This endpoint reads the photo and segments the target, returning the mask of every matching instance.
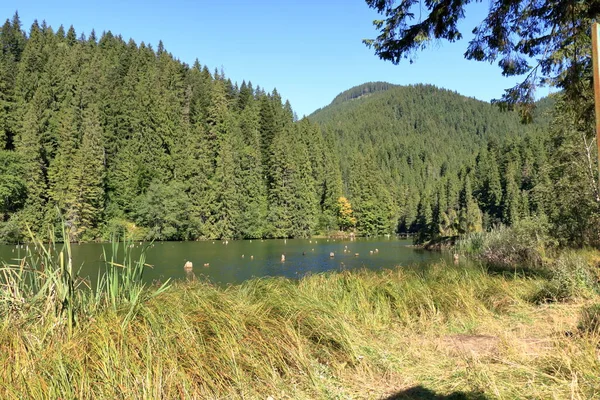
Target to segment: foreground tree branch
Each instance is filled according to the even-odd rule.
[[[578,96],[581,90],[581,84],[591,85],[591,51],[590,34],[591,24],[600,14],[600,0],[579,1],[575,0],[528,0],[524,1],[504,0],[493,0],[487,16],[473,31],[474,37],[469,42],[464,55],[466,59],[497,63],[504,76],[525,76],[524,80],[512,88],[507,89],[501,99],[494,101],[510,109],[520,105],[524,121],[530,120],[535,91],[538,86],[550,85],[565,91],[566,97]],[[417,51],[425,49],[433,40],[444,39],[453,42],[464,38],[458,27],[458,22],[465,17],[465,8],[474,0],[366,0],[367,4],[386,18],[372,22],[379,32],[377,38],[362,40],[382,59],[397,64],[404,58],[412,62]]]

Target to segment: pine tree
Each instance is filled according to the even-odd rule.
[[[73,190],[77,188],[76,180],[74,176],[76,167],[75,158],[80,143],[79,130],[80,122],[76,108],[71,103],[71,101],[67,101],[58,114],[58,125],[57,129],[59,135],[58,148],[57,152],[48,169],[48,174],[49,186],[48,193],[52,201],[54,206],[64,214],[68,207],[70,200],[69,196],[73,196]]]
[[[516,176],[518,169],[515,162],[513,161],[508,163],[505,174],[505,184],[503,203],[503,221],[509,225],[514,223],[521,219],[520,204],[520,191]]]
[[[265,236],[266,232],[265,222],[267,214],[267,192],[263,175],[262,157],[260,149],[260,133],[258,105],[253,100],[243,107],[240,120],[240,128],[243,139],[243,148],[239,158],[240,184],[240,211],[239,230],[242,237],[247,238],[259,238]]]
[[[292,173],[290,183],[290,190],[293,195],[290,210],[292,221],[292,231],[290,236],[295,237],[308,237],[312,235],[316,227],[318,215],[318,198],[315,189],[315,185],[310,158],[308,155],[309,150],[305,144],[292,138],[300,136],[298,130],[302,128],[296,125],[289,125],[287,135],[287,140],[291,142],[290,151]]]
[[[247,84],[243,80],[241,87],[240,85],[237,107],[239,111],[243,111],[246,107],[252,103],[254,99],[254,95],[251,83]]]
[[[73,26],[71,25],[66,35],[66,41],[69,46],[74,46],[77,42],[77,38],[75,30]]]
[[[296,194],[294,191],[296,184],[293,180],[297,178],[295,174],[298,167],[295,162],[292,152],[294,151],[290,139],[291,133],[289,128],[284,131],[280,132],[275,135],[271,144],[271,158],[270,175],[268,191],[268,196],[269,210],[268,208],[269,235],[276,238],[292,237],[294,230],[293,210]]]
[[[478,232],[482,230],[482,217],[481,212],[474,198],[473,198],[471,185],[470,174],[466,173],[463,179],[463,185],[459,197],[459,232],[462,233]]]
[[[69,205],[66,217],[67,224],[71,226],[71,236],[76,240],[81,238],[88,239],[95,238],[95,230],[102,219],[102,214],[104,209],[105,191],[104,185],[105,173],[105,156],[102,138],[102,130],[99,122],[98,113],[94,108],[84,110],[82,124],[82,135],[81,144],[75,157],[75,186],[72,191],[76,194],[73,203]]]
[[[216,158],[216,165],[214,179],[214,188],[216,192],[215,202],[213,206],[214,220],[214,227],[217,237],[230,239],[239,237],[240,204],[241,200],[239,196],[239,170],[235,160],[237,158],[238,150],[241,145],[239,138],[239,129],[231,116],[228,116],[224,123],[224,135],[219,141],[218,152]]]
[[[14,133],[15,129],[14,114],[14,109],[16,105],[14,101],[12,84],[7,79],[10,75],[9,71],[10,67],[6,61],[0,58],[0,149],[12,149],[14,145]]]
[[[358,153],[355,157],[349,184],[350,199],[354,207],[354,211],[357,222],[357,228],[360,233],[367,235],[378,235],[391,232],[392,228],[394,214],[392,210],[393,204],[391,197],[380,178],[376,172],[372,161],[373,157],[368,155],[364,156]]]
[[[578,101],[567,101],[566,97],[560,96],[551,126],[550,174],[551,186],[550,209],[551,220],[556,237],[564,244],[580,246],[585,245],[598,245],[600,241],[600,235],[598,229],[600,218],[600,193],[598,187],[598,177],[596,165],[596,142],[594,137],[593,98],[589,90],[582,90],[582,95]]]
[[[13,150],[15,137],[17,129],[17,108],[17,102],[15,90],[18,67],[23,51],[25,47],[26,39],[21,29],[21,25],[18,13],[15,14],[11,22],[7,19],[0,31],[0,136],[0,149],[4,149]]]
[[[262,162],[266,175],[271,169],[271,146],[277,134],[281,133],[277,126],[276,115],[274,107],[274,103],[267,95],[262,95],[259,100],[260,108],[260,122],[261,142]]]
[[[0,227],[2,227],[2,223],[7,222],[12,214],[16,212],[22,208],[25,202],[26,196],[26,183],[23,177],[23,166],[15,151],[0,150]]]
[[[322,181],[322,188],[320,200],[321,214],[319,222],[319,228],[326,231],[335,230],[339,228],[337,217],[338,203],[339,198],[342,197],[343,191],[342,173],[339,160],[333,148],[332,138],[328,135],[325,138],[325,146],[328,150],[324,152],[324,161]]]
[[[41,133],[40,132],[41,108],[36,107],[33,101],[25,113],[20,134],[20,139],[17,143],[17,151],[24,165],[24,174],[26,186],[27,196],[22,213],[22,219],[25,224],[34,230],[41,229],[45,219],[47,201],[47,185],[45,173],[47,166],[43,158],[42,144],[40,142]]]
[[[429,195],[426,192],[422,197],[419,203],[416,221],[413,229],[417,232],[416,241],[418,243],[423,243],[429,240],[433,237],[432,226],[433,228],[433,211],[431,205],[431,200]]]
[[[488,226],[500,221],[502,214],[501,204],[502,198],[502,187],[497,159],[494,153],[484,149],[478,156],[475,169],[475,185],[474,195],[485,210],[489,217]]]
[[[204,124],[198,122],[191,128],[189,137],[187,141],[187,150],[185,157],[184,173],[180,174],[180,179],[187,183],[190,202],[190,218],[193,229],[193,237],[212,238],[216,237],[212,227],[214,222],[211,218],[211,206],[214,202],[215,192],[212,185],[212,177],[214,173],[211,156],[209,151],[208,138],[205,131]]]

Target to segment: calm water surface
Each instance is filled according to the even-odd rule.
[[[167,278],[182,279],[188,277],[183,267],[186,261],[193,262],[193,273],[198,277],[205,277],[215,283],[223,285],[240,283],[254,277],[277,276],[296,278],[306,274],[334,270],[365,268],[373,270],[398,266],[420,267],[448,258],[442,253],[424,251],[410,247],[412,241],[384,238],[347,240],[319,239],[257,240],[229,241],[227,245],[222,241],[182,242],[157,242],[150,244],[135,243],[134,253],[139,253],[143,247],[147,247],[146,262],[154,267],[145,271],[145,279],[150,282]],[[110,252],[110,244],[87,243],[89,244],[72,244],[74,266],[81,266],[80,275],[95,281],[99,269],[103,269],[103,250]],[[0,246],[0,258],[9,261],[24,255],[24,250],[18,248],[14,246]],[[329,257],[331,252],[335,254],[334,258]],[[280,260],[283,253],[285,261]]]

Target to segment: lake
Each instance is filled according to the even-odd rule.
[[[144,277],[149,282],[157,280],[163,281],[167,278],[184,279],[189,276],[183,267],[187,260],[193,263],[193,272],[196,277],[204,277],[219,285],[236,284],[255,277],[278,276],[297,278],[309,273],[316,273],[333,270],[364,268],[375,270],[399,266],[420,267],[448,258],[447,254],[426,251],[412,247],[410,240],[383,237],[368,239],[359,237],[355,240],[325,239],[252,240],[224,241],[174,242],[135,243],[133,252],[139,254],[142,248],[147,248],[146,262],[154,267],[146,269]],[[99,269],[103,268],[103,251],[110,253],[110,244],[89,243],[72,245],[74,266],[81,266],[80,275],[95,281]],[[1,245],[0,250],[0,259],[13,263],[16,258],[23,256],[25,250],[12,245]],[[285,261],[281,260],[281,255],[285,255]],[[330,252],[334,252],[334,257],[330,257]]]

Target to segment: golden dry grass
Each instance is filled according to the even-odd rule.
[[[129,310],[105,308],[81,317],[71,336],[61,318],[48,314],[4,312],[0,324],[0,399],[99,399],[269,399],[367,399],[424,397],[438,400],[454,394],[456,398],[491,399],[581,399],[600,398],[599,336],[579,333],[577,326],[581,308],[600,300],[597,296],[549,304],[536,304],[529,301],[547,282],[543,279],[488,274],[485,270],[438,265],[422,273],[400,269],[378,272],[358,271],[309,276],[299,281],[283,279],[260,279],[224,289],[202,282],[177,283],[163,293],[144,302],[133,319],[124,325]]]

